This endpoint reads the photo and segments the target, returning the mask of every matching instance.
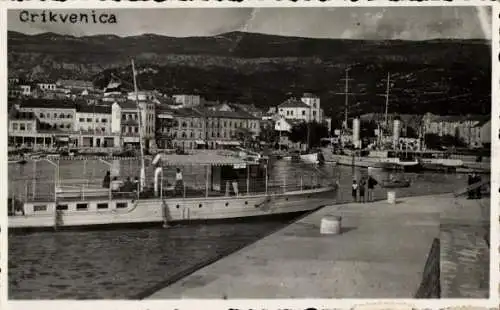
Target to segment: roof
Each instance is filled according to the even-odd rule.
[[[126,101],[118,102],[119,106],[123,109],[137,109],[137,107],[136,103],[130,100],[124,100]]]
[[[79,80],[58,80],[57,83],[58,84],[70,87],[86,87],[91,88],[93,87],[93,83],[89,81]]]
[[[482,127],[486,125],[487,123],[491,122],[491,119],[488,118],[488,119],[483,120],[479,122],[479,123],[474,126],[475,127]]]
[[[187,155],[168,154],[161,154],[161,162],[162,166],[182,166],[205,165],[211,165],[215,166],[232,165],[255,164],[254,162],[249,162],[242,159],[238,157],[226,156],[218,154],[211,152],[199,152],[199,153]]]
[[[21,112],[16,110],[9,114],[9,119],[16,120],[35,120],[37,119],[35,114],[32,112]]]
[[[174,116],[185,117],[199,117],[204,116],[200,112],[193,109],[187,108],[180,108],[178,109],[172,109],[171,112],[172,112]]]
[[[107,106],[99,105],[94,105],[82,104],[77,106],[77,112],[86,113],[90,113],[107,114],[111,114],[111,107]]]
[[[52,99],[26,99],[28,100],[24,100],[20,101],[20,107],[23,108],[46,108],[67,109],[76,109],[76,107],[75,102],[74,102],[70,100]]]
[[[282,103],[277,107],[282,108],[308,108],[310,107],[303,102],[299,100],[293,99],[288,99],[288,100]]]

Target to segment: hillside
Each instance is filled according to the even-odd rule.
[[[442,114],[490,113],[491,62],[488,42],[480,40],[380,41],[343,40],[284,37],[251,33],[233,32],[211,37],[174,38],[150,34],[128,37],[105,35],[76,37],[47,33],[32,36],[14,32],[8,32],[8,62],[10,74],[26,75],[35,78],[80,78],[91,79],[101,87],[107,83],[111,71],[129,81],[131,76],[129,65],[130,59],[134,58],[140,70],[139,83],[142,89],[156,88],[168,92],[198,92],[211,99],[236,100],[246,103],[254,102],[257,106],[264,107],[274,106],[286,98],[288,93],[297,94],[310,90],[320,96],[327,114],[335,117],[343,110],[344,97],[335,93],[343,92],[343,76],[345,66],[352,67],[350,74],[353,78],[351,91],[360,94],[350,98],[353,113],[383,111],[384,98],[376,95],[385,92],[384,79],[389,71],[394,82],[391,92],[390,109],[394,112],[409,113],[430,112]]]

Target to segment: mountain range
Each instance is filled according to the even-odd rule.
[[[130,59],[134,59],[139,72],[138,82],[141,89],[156,89],[169,93],[198,93],[212,100],[224,100],[251,103],[263,108],[277,105],[290,96],[298,96],[303,92],[313,92],[320,97],[326,114],[336,118],[345,108],[345,90],[345,69],[350,68],[349,92],[353,94],[348,97],[349,112],[353,114],[384,111],[386,99],[378,95],[386,93],[386,75],[391,73],[390,96],[390,112],[407,113],[466,114],[491,113],[491,48],[487,40],[373,41],[291,37],[241,32],[224,33],[216,36],[179,38],[148,34],[126,37],[103,35],[79,37],[49,33],[30,35],[8,31],[8,73],[34,79],[47,78],[90,79],[100,88],[108,84],[111,73],[131,82]]]

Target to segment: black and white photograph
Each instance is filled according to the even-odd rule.
[[[490,204],[491,191],[492,145],[492,93],[493,59],[498,60],[492,47],[494,3],[477,6],[453,6],[451,2],[443,6],[378,6],[308,7],[120,8],[117,4],[109,8],[9,9],[7,13],[8,137],[8,230],[8,300],[25,300],[336,299],[464,299],[487,300],[499,297],[490,267],[494,251],[490,253],[491,219]]]

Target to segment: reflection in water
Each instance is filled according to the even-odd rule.
[[[289,220],[285,217],[279,220],[270,220],[255,222],[181,226],[165,229],[160,227],[148,229],[70,232],[48,232],[9,236],[9,297],[13,299],[80,299],[131,298],[199,264],[228,253],[257,240],[287,224]],[[397,197],[449,192],[466,185],[466,175],[424,173],[404,175],[412,181],[412,187],[395,189]],[[104,163],[94,162],[73,161],[61,163],[60,175],[62,179],[83,179],[99,184],[108,167]],[[340,186],[339,201],[351,201],[350,188],[353,177],[366,173],[366,169],[353,169],[349,167],[326,165],[320,168],[325,178],[338,179]],[[26,184],[32,182],[33,164],[9,165],[9,192],[19,197],[26,193]],[[271,179],[286,176],[289,180],[306,175],[311,170],[310,166],[279,161],[271,169]],[[39,193],[53,189],[54,169],[50,164],[39,162],[36,166],[37,181],[35,191]],[[113,165],[123,176],[136,176],[140,170],[134,161],[122,161]],[[201,169],[198,176],[195,168],[189,170],[185,168],[185,176],[195,175],[193,182],[204,182]],[[376,199],[386,199],[386,190],[377,187],[374,194]],[[374,176],[380,181],[388,177],[385,172],[374,170]],[[173,179],[175,166],[164,175]],[[152,167],[146,174],[152,176]]]

